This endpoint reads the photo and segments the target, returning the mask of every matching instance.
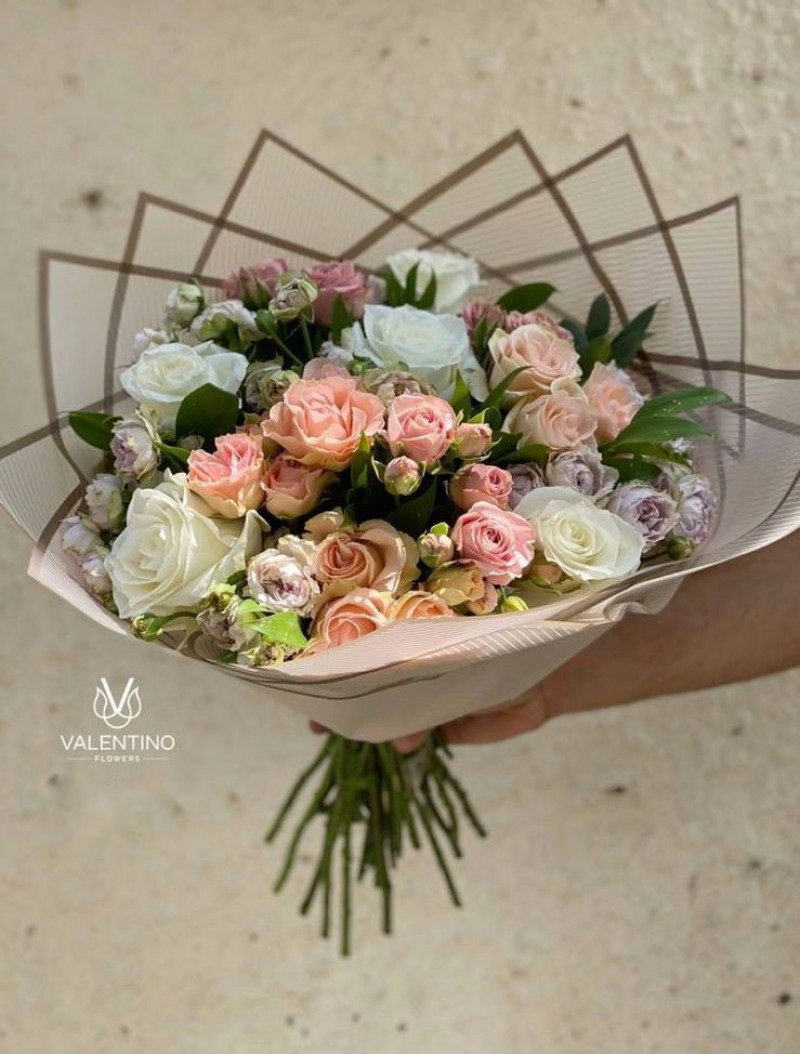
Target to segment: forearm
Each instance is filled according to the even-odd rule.
[[[689,577],[664,611],[656,616],[631,616],[553,674],[542,685],[548,716],[627,703],[659,695],[671,695],[754,678],[800,664],[800,531],[771,546]]]

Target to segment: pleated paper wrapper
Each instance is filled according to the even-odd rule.
[[[230,271],[278,254],[296,269],[320,260],[349,257],[366,269],[379,269],[392,251],[415,246],[465,253],[479,260],[487,283],[480,296],[492,300],[514,285],[545,280],[556,285],[555,309],[582,318],[599,292],[606,292],[612,307],[612,329],[658,301],[653,333],[637,366],[642,389],[658,392],[688,385],[713,385],[729,394],[732,402],[702,412],[716,438],[698,443],[695,465],[710,478],[720,500],[711,537],[687,562],[646,564],[631,579],[603,588],[584,588],[524,613],[397,623],[337,650],[268,670],[251,670],[218,662],[200,634],[164,636],[160,644],[260,687],[264,702],[280,702],[346,736],[377,742],[513,699],[568,660],[628,613],[654,613],[663,607],[686,576],[765,546],[796,529],[800,521],[800,373],[749,366],[745,362],[741,225],[738,199],[730,199],[682,217],[665,220],[631,139],[626,136],[561,172],[549,174],[521,133],[512,133],[396,211],[269,132],[261,133],[217,217],[149,194],[140,194],[122,261],[93,259],[62,252],[42,252],[40,259],[41,360],[49,421],[0,452],[0,500],[36,544],[28,569],[32,577],[109,630],[128,635],[131,630],[86,592],[60,542],[60,523],[79,503],[98,456],[68,429],[66,414],[81,408],[124,414],[133,404],[119,386],[119,373],[131,360],[134,333],[158,324],[167,292],[190,275],[197,276],[211,300],[224,298],[221,282]]]

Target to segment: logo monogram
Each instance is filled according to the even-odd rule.
[[[138,686],[135,685],[133,676],[128,679],[119,701],[116,700],[105,677],[102,676],[100,684],[97,688],[93,706],[94,715],[104,721],[108,727],[117,730],[125,728],[136,718],[140,715],[142,708]]]

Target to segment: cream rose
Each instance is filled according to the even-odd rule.
[[[236,393],[243,381],[247,370],[248,360],[244,355],[229,351],[211,342],[191,346],[179,343],[168,343],[151,346],[143,351],[136,363],[122,373],[120,379],[121,386],[138,402],[155,411],[160,425],[165,428],[174,428],[177,411],[184,397],[204,385],[209,383],[230,393]]]
[[[540,487],[528,493],[515,508],[515,513],[527,520],[533,528],[536,547],[548,561],[558,566],[569,577],[584,582],[623,578],[633,573],[639,566],[645,541],[636,529],[616,515],[599,507],[590,499],[567,487]]]
[[[355,348],[357,354],[367,357],[384,369],[399,370],[406,368],[416,377],[432,386],[438,395],[446,399],[452,397],[459,370],[475,399],[484,400],[488,394],[486,376],[471,347],[467,330],[463,320],[453,315],[438,315],[406,305],[397,308],[368,304],[364,309],[363,330],[366,341],[356,339]],[[355,335],[359,327],[353,326]]]
[[[436,275],[436,293],[433,308],[437,313],[456,313],[466,303],[472,292],[481,285],[479,266],[474,259],[459,254],[411,248],[397,252],[388,257],[387,264],[400,283],[404,285],[411,269],[417,265],[416,289],[417,295],[421,295],[430,282],[432,276]]]
[[[427,591],[413,590],[404,594],[394,601],[389,612],[390,620],[397,621],[446,617],[453,617],[454,613],[442,597]]]
[[[529,324],[518,327],[509,333],[497,328],[490,338],[488,346],[493,365],[491,372],[491,386],[495,387],[515,370],[524,367],[524,371],[513,380],[504,398],[505,405],[511,405],[515,400],[525,396],[546,394],[551,391],[554,382],[567,379],[579,379],[581,372],[578,354],[571,340],[562,339],[546,327],[535,324]]]
[[[185,474],[171,475],[167,473],[165,480],[154,489],[139,488],[134,492],[128,511],[126,527],[114,542],[106,562],[116,605],[122,618],[133,618],[141,614],[168,615],[180,610],[195,608],[213,585],[223,582],[234,573],[244,569],[247,559],[261,549],[261,518],[251,510],[240,520],[226,520],[213,517],[207,504],[187,490]]]

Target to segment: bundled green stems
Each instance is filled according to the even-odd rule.
[[[419,849],[424,839],[430,845],[454,905],[461,903],[447,859],[447,851],[460,858],[463,820],[481,837],[487,835],[465,792],[447,764],[452,755],[441,737],[434,733],[415,754],[404,757],[387,744],[360,743],[331,733],[317,756],[294,784],[265,839],[272,843],[301,794],[316,775],[320,778],[289,844],[274,890],[280,892],[292,871],[304,833],[317,816],[325,818],[321,853],[299,911],[306,915],[316,898],[322,902],[322,936],[330,936],[335,869],[339,870],[340,946],[342,955],[349,955],[351,944],[352,891],[354,878],[361,882],[370,871],[381,896],[382,931],[389,934],[392,927],[392,894],[391,871],[398,863],[405,841]]]

